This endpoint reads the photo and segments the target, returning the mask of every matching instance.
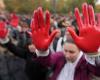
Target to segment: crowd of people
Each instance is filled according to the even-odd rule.
[[[82,6],[82,16],[80,16],[79,10],[80,9],[76,8],[74,14],[76,15],[68,15],[68,16],[56,14],[52,14],[48,11],[43,12],[42,8],[40,6],[38,9],[34,10],[34,15],[33,13],[32,17],[29,15],[18,15],[15,13],[9,14],[11,15],[5,14],[0,14],[0,80],[99,80],[100,74],[100,45],[100,40],[99,42],[100,36],[99,37],[100,33],[99,27],[100,21],[99,16],[95,16],[94,11],[92,6],[85,3]]]

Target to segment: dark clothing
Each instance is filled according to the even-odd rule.
[[[8,51],[5,55],[5,53],[1,54],[0,55],[0,75],[1,79],[0,80],[28,80],[28,79],[24,71],[25,67],[25,61],[23,59],[16,57],[12,55],[9,55]]]
[[[54,54],[49,54],[48,56],[44,57],[38,57],[34,54],[28,52],[30,51],[26,50],[26,51],[19,48],[17,48],[10,42],[8,42],[8,43],[4,45],[12,52],[16,55],[21,57],[27,60],[26,71],[29,75],[30,79],[31,80],[57,80],[57,78],[59,75],[59,74],[61,71],[66,62],[66,61],[62,52],[61,52]],[[94,66],[87,62],[84,56],[84,54],[80,59],[77,65],[76,65],[74,77],[74,80],[90,80],[90,74],[93,74],[97,76],[100,76],[100,64],[98,64],[95,66]],[[52,71],[52,75],[47,79],[46,79],[46,75],[48,71],[48,68],[52,70],[51,73]],[[31,68],[32,66],[32,70]]]
[[[20,32],[19,35],[18,42],[17,46],[22,48],[26,48],[27,46],[27,45],[31,44],[32,41],[31,40],[30,35],[26,32]]]
[[[7,47],[9,51],[10,51],[15,55],[26,60],[26,68],[25,69],[26,73],[28,76],[30,80],[46,80],[46,76],[47,72],[48,69],[44,67],[39,63],[38,62],[34,62],[33,58],[37,57],[35,53],[30,53],[28,49],[25,49],[17,47],[9,41],[9,42],[4,45],[6,47]]]
[[[53,48],[56,53],[57,44],[59,39],[60,38],[55,38],[55,40],[53,42]]]
[[[44,66],[49,67],[49,68],[53,66],[53,69],[52,74],[49,79],[46,80],[57,80],[57,78],[59,75],[66,62],[66,61],[62,52],[58,52],[60,53],[50,54],[48,56],[44,57],[40,57],[33,59],[36,61],[41,63],[42,65],[42,62]],[[92,80],[90,78],[90,74],[92,74],[96,76],[100,77],[100,64],[98,64],[95,66],[94,66],[87,62],[84,56],[85,55],[83,55],[76,66],[75,70],[74,79],[75,80]]]

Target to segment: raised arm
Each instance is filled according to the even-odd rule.
[[[7,28],[6,27],[6,23],[1,21],[0,22],[0,44],[4,46],[5,47],[15,55],[22,58],[26,58],[27,54],[26,56],[27,52],[25,49],[22,49],[14,45],[10,40],[8,36],[9,36],[9,32]]]
[[[80,49],[86,53],[90,54],[94,54],[94,55],[98,54],[98,52],[100,44],[100,26],[97,26],[96,22],[97,23],[95,20],[95,16],[93,8],[91,5],[87,5],[85,2],[82,6],[83,19],[81,18],[78,8],[75,8],[75,15],[77,22],[77,23],[79,30],[79,37],[72,28],[68,28],[68,30],[70,33],[76,44]]]
[[[44,14],[41,7],[38,8],[38,9],[34,11],[33,17],[31,22],[32,36],[32,41],[36,48],[41,51],[46,51],[49,47],[55,36],[58,31],[59,30],[54,30],[49,36],[50,22],[50,15],[49,11],[46,11],[45,16]]]
[[[90,73],[100,77],[100,49],[99,51],[100,43],[100,26],[98,25],[97,24],[96,19],[95,21],[95,16],[93,8],[91,5],[87,5],[85,2],[82,6],[82,10],[83,18],[81,18],[78,8],[75,8],[75,15],[77,22],[77,23],[79,30],[79,35],[77,35],[73,29],[69,27],[68,30],[70,33],[76,44],[85,54],[84,54],[85,56],[87,69],[88,73]]]

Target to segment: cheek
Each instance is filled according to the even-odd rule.
[[[63,53],[65,57],[71,56],[67,53],[65,52]]]
[[[75,55],[70,53],[65,53],[64,55],[68,58],[72,59],[75,58]]]
[[[77,59],[77,55],[76,54],[72,54],[71,57],[74,61],[75,60]]]

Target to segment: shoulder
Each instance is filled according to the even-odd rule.
[[[57,61],[63,58],[64,58],[63,52],[57,52],[55,53],[51,53],[51,56],[52,60],[56,60]]]

